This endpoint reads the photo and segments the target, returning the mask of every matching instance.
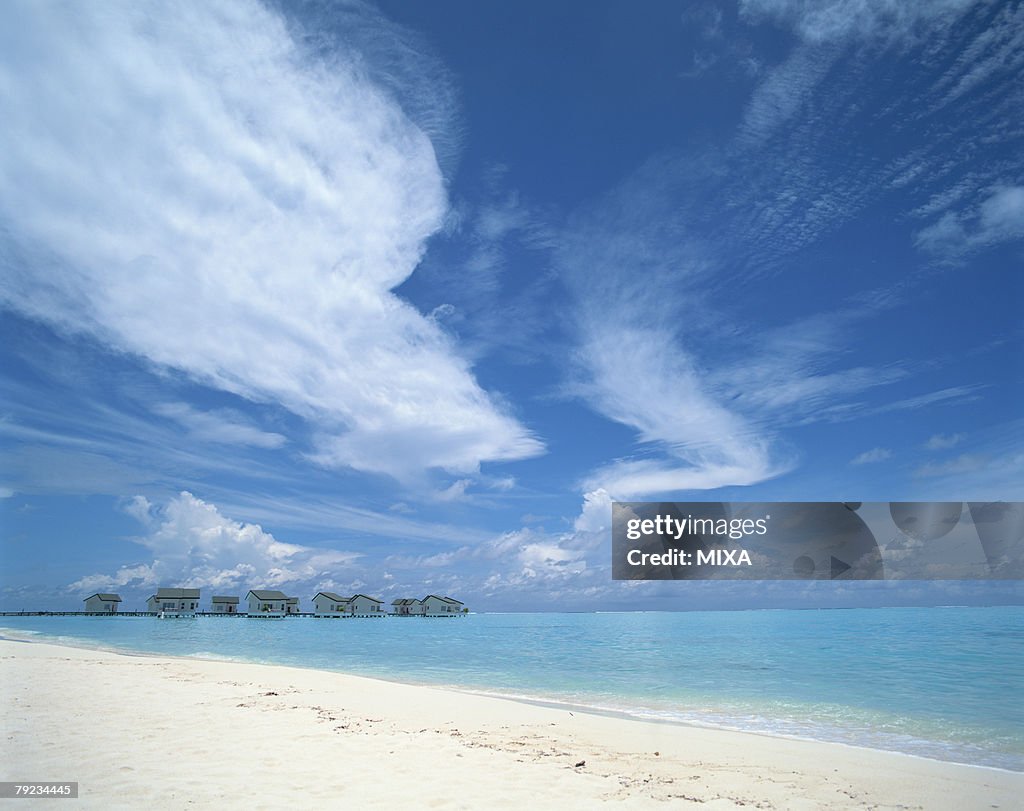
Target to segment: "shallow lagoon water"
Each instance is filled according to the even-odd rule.
[[[960,762],[1024,771],[1024,607],[960,608],[801,610],[710,612],[474,614],[452,619],[397,618],[332,620],[297,617],[274,620],[204,617],[191,620],[160,620],[148,617],[0,617],[2,635],[145,653],[190,656],[300,666],[625,713],[639,717],[841,742]]]

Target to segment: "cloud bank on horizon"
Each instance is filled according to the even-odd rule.
[[[510,608],[523,593],[569,607],[676,605],[672,585],[611,583],[607,560],[610,499],[989,499],[1022,497],[1020,281],[1024,219],[1024,7],[1021,3],[755,0],[627,10],[603,3],[578,20],[573,39],[557,35],[561,3],[496,39],[495,9],[217,0],[206,4],[10,2],[0,9],[0,285],[6,384],[0,418],[6,575],[0,602],[19,600],[43,549],[89,548],[84,562],[30,588],[79,591],[158,586],[376,588],[383,596],[437,587]]]

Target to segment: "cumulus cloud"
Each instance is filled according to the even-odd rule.
[[[87,575],[69,585],[71,591],[94,591],[119,587],[138,588],[173,586],[239,591],[262,587],[272,588],[305,582],[313,583],[329,578],[353,564],[358,554],[281,542],[258,525],[239,522],[222,515],[217,507],[183,491],[158,510],[143,497],[137,496],[124,507],[125,511],[144,522],[148,532],[134,540],[151,554],[152,562],[122,566],[115,573]]]
[[[524,527],[504,534],[489,544],[477,550],[476,554],[497,563],[482,585],[492,592],[527,582],[551,584],[580,577],[588,568],[586,557],[587,549],[579,544],[575,533],[564,533],[560,535],[550,535],[542,531]]]
[[[123,512],[132,517],[141,524],[148,525],[152,519],[153,509],[152,503],[143,495],[137,495],[123,503],[121,508]]]
[[[584,493],[580,515],[575,519],[573,527],[576,532],[591,533],[610,532],[612,511],[612,499],[608,492],[602,489],[598,489]]]
[[[384,558],[383,565],[396,575],[395,582],[387,584],[386,590],[402,595],[411,588],[402,583],[416,583],[412,591],[428,580],[460,593],[484,595],[499,602],[516,600],[516,595],[538,597],[546,604],[586,592],[591,598],[616,591],[616,585],[610,579],[611,497],[603,489],[585,493],[581,508],[570,529],[560,532],[549,532],[539,527],[526,526],[444,552],[416,556],[396,554]],[[525,522],[529,523],[536,516],[527,516]]]
[[[404,477],[432,467],[472,473],[482,461],[518,459],[541,452],[541,443],[476,382],[469,363],[439,326],[390,292],[415,270],[427,238],[442,226],[448,204],[432,140],[400,107],[390,89],[371,81],[361,56],[339,47],[307,53],[294,23],[252,0],[167,5],[155,3],[111,4],[4,3],[0,11],[0,200],[2,300],[5,305],[71,333],[81,333],[250,400],[277,402],[313,423],[317,462]],[[236,428],[236,441],[277,442]]]

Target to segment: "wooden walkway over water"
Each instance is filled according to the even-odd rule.
[[[127,617],[157,617],[159,612],[139,611],[99,612],[74,611],[0,611],[0,616],[44,617],[57,616]],[[317,614],[313,612],[295,612],[288,614],[254,614],[252,618],[267,618],[306,617],[322,619],[366,619],[413,616],[421,618],[451,618],[465,616],[461,612],[457,614],[421,615],[402,615],[385,613],[360,615],[344,614]],[[209,612],[195,611],[194,616],[216,618],[249,617],[248,612]]]
[[[0,612],[0,616],[93,616],[116,617],[157,617],[159,612],[139,611],[97,612],[75,611],[7,611]],[[195,616],[224,617],[248,617],[247,613],[241,612],[230,613],[222,612],[202,612],[196,611]],[[291,616],[314,616],[310,613],[305,614],[291,614]]]

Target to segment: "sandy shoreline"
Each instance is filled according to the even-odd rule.
[[[305,808],[316,802],[390,803],[409,808],[590,808],[601,805],[628,808],[866,808],[983,809],[1016,807],[1024,788],[1024,775],[854,747],[591,714],[463,692],[297,668],[155,656],[135,656],[58,645],[0,640],[0,700],[4,721],[0,747],[0,780],[77,780],[81,799],[61,801],[83,808],[139,808],[144,801],[168,808]]]

